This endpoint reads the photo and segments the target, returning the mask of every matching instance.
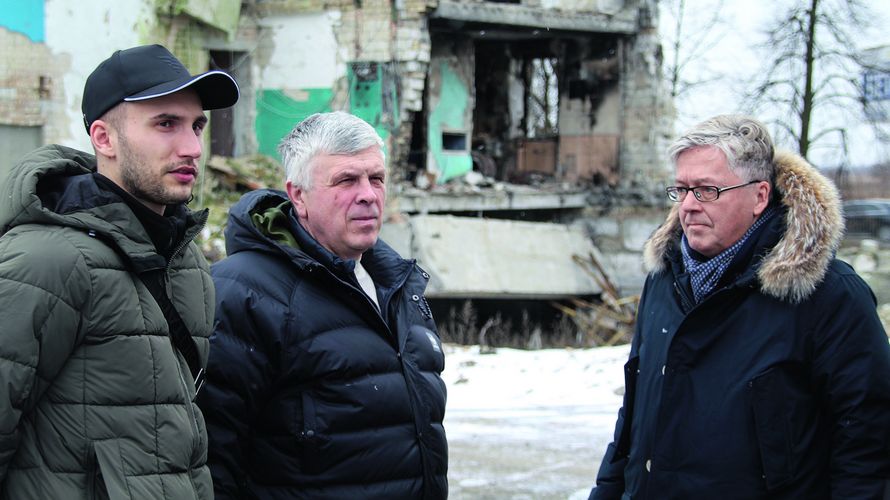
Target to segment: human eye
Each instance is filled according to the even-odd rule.
[[[700,186],[696,188],[697,194],[700,199],[709,200],[716,199],[719,194],[719,189],[715,186]]]
[[[206,127],[208,121],[204,116],[199,119],[195,120],[192,126],[192,128],[196,135],[200,135]]]

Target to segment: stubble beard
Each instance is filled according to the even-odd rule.
[[[184,195],[168,191],[164,184],[164,173],[176,166],[172,164],[166,165],[159,172],[155,172],[142,155],[133,149],[124,135],[121,134],[119,148],[121,179],[124,189],[138,199],[161,205],[175,205],[187,202],[191,197],[191,189]]]

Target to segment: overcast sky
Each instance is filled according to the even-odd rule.
[[[745,89],[744,82],[762,70],[766,58],[760,46],[765,39],[765,30],[770,23],[790,0],[768,1],[724,0],[721,26],[712,30],[714,46],[687,68],[689,76],[720,75],[714,82],[694,88],[678,101],[678,127],[680,131],[713,115],[742,111],[740,95]],[[853,166],[861,166],[887,160],[890,156],[890,145],[882,143],[875,138],[870,126],[862,124],[861,118],[846,123],[851,144],[848,162]],[[858,48],[870,48],[890,44],[890,0],[863,0],[872,13],[872,26],[859,29]],[[718,0],[686,0],[686,27],[701,26],[709,17]],[[674,23],[668,7],[679,0],[663,0],[660,26],[663,34],[666,62],[671,59]],[[825,145],[811,153],[810,159],[821,167],[831,166],[843,160],[838,146]],[[695,40],[695,36],[691,34],[683,40]],[[780,144],[791,148],[793,144]]]

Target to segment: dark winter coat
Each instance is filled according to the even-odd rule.
[[[443,425],[446,389],[439,375],[445,366],[442,348],[423,293],[429,276],[412,262],[401,258],[381,240],[364,254],[361,262],[376,283],[381,313],[361,289],[353,274],[353,261],[340,260],[317,243],[295,220],[284,192],[265,190],[248,193],[231,209],[226,235],[228,257],[213,266],[212,273],[217,289],[217,317],[209,365],[207,386],[199,402],[207,415],[210,440],[210,462],[217,498],[304,499],[446,499],[447,447]]]
[[[199,249],[191,241],[202,228],[207,214],[186,214],[185,238],[167,265],[129,206],[113,193],[97,188],[94,156],[59,146],[46,146],[26,156],[20,164],[8,170],[0,183],[0,448],[0,497],[12,499],[182,499],[213,498],[210,474],[205,464],[207,440],[202,417],[194,402],[195,387],[188,365],[171,343],[167,319],[142,280],[142,275],[163,276],[172,302],[196,342],[201,360],[206,360],[214,303],[209,269]]]
[[[634,339],[626,370],[626,391],[613,442],[606,451],[591,499],[883,499],[890,476],[890,345],[876,313],[874,294],[850,266],[832,257],[844,230],[835,188],[801,158],[786,154],[777,156],[777,188],[781,198],[781,213],[753,234],[713,293],[696,306],[679,252],[680,227],[676,209],[645,246],[649,273],[642,296]]]

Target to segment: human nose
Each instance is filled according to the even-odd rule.
[[[363,176],[359,181],[358,186],[358,194],[355,200],[359,203],[372,203],[378,200],[378,194],[370,180],[367,176]]]
[[[695,191],[689,190],[686,195],[680,203],[681,209],[687,211],[700,209],[702,203],[695,194]]]
[[[195,134],[193,130],[183,131],[178,142],[178,154],[182,157],[197,159],[201,157],[203,150],[203,142],[201,134]]]

